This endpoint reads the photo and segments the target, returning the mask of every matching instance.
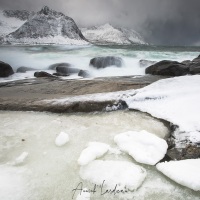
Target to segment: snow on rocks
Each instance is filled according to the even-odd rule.
[[[61,132],[56,138],[55,142],[56,146],[60,147],[64,145],[69,141],[69,137],[67,133],[63,132]]]
[[[189,160],[173,161],[156,164],[156,168],[160,171],[165,175],[174,181],[182,185],[192,189],[196,191],[200,191],[200,159],[187,159]]]
[[[130,162],[124,161],[109,161],[95,160],[89,164],[80,168],[80,175],[83,180],[85,180],[89,181],[94,184],[101,185],[110,190],[111,189],[112,190],[116,188],[118,190],[131,190],[131,191],[135,190],[140,187],[140,186],[143,182],[146,176],[146,170],[143,168]]]
[[[23,152],[20,156],[15,159],[14,164],[15,165],[19,165],[23,164],[28,156],[29,153],[27,152]]]
[[[84,188],[83,191],[79,192],[81,193],[77,195],[79,196],[76,197],[76,200],[90,200],[90,195],[91,197],[90,193],[89,193],[87,188]]]
[[[86,165],[97,158],[98,158],[104,155],[109,150],[110,146],[106,144],[98,142],[90,142],[87,147],[87,148],[83,150],[78,160],[78,164],[81,165]]]
[[[134,131],[129,131],[124,133],[118,134],[120,135],[115,136],[114,140],[121,150],[126,152],[136,160],[137,162],[152,165],[154,165],[162,159],[165,155],[167,151],[168,146],[165,140],[158,137],[154,135],[153,134],[143,130],[143,131],[138,132]]]
[[[168,121],[179,127],[178,132],[177,130],[175,136],[176,147],[184,147],[187,141],[193,140],[194,141],[200,142],[199,138],[200,132],[199,133],[200,127],[200,103],[200,78],[199,74],[194,76],[185,76],[160,80],[144,88],[137,90],[137,95],[123,99],[127,104],[130,109],[136,109],[141,111],[146,112],[157,118],[160,118]],[[192,137],[190,137],[190,132],[193,132]]]

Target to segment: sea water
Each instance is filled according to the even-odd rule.
[[[38,70],[47,70],[50,65],[57,63],[64,62],[72,64],[74,68],[75,67],[80,69],[87,70],[91,73],[92,77],[122,76],[141,75],[145,75],[145,67],[140,67],[139,60],[144,59],[152,61],[171,60],[179,61],[180,62],[184,60],[192,60],[200,54],[200,47],[169,47],[147,46],[96,46],[92,45],[88,46],[67,46],[63,45],[57,46],[48,45],[50,46],[0,46],[0,61],[6,62],[12,66],[14,70],[21,66],[29,67],[34,68]],[[91,59],[100,56],[120,56],[123,60],[123,66],[120,68],[114,67],[114,66],[99,70],[95,69],[89,65]],[[30,72],[20,74],[16,74],[10,77],[9,79],[31,78],[35,76]],[[0,79],[1,82],[6,79]]]
[[[93,184],[87,181],[81,180],[79,173],[80,167],[77,162],[81,152],[89,142],[101,142],[109,145],[116,150],[113,154],[108,154],[98,159],[103,160],[114,160],[131,162],[139,165],[145,168],[147,172],[147,177],[139,189],[128,194],[115,195],[113,194],[102,195],[98,189],[95,194],[91,194],[91,200],[117,200],[122,199],[126,200],[130,199],[139,200],[159,200],[157,199],[167,200],[171,199],[176,200],[198,200],[200,197],[200,193],[179,185],[169,179],[156,170],[155,166],[143,165],[135,162],[131,157],[124,153],[118,154],[117,146],[114,142],[114,136],[120,133],[128,131],[137,131],[146,130],[162,138],[166,138],[169,133],[168,128],[161,122],[143,113],[127,111],[120,111],[108,113],[97,113],[83,114],[79,113],[73,114],[58,114],[27,112],[16,112],[0,111],[0,199],[5,200],[67,200],[76,199],[78,192],[74,194],[73,191],[81,181],[84,188],[94,188]],[[68,134],[69,138],[69,142],[61,147],[56,146],[55,141],[60,132],[64,132]],[[16,159],[21,155],[21,162],[16,164]]]

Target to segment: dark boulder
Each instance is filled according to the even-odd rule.
[[[56,68],[56,67],[60,66],[65,67],[72,67],[72,65],[68,63],[56,63],[51,65],[47,68],[51,70],[55,70]]]
[[[185,60],[180,63],[187,65],[188,65],[192,62],[189,60]]]
[[[38,72],[36,72],[35,71],[34,76],[38,78],[43,77],[45,77],[56,78],[56,77],[46,72],[42,71]]]
[[[143,59],[142,58],[139,62],[141,68],[146,67],[147,67],[156,63],[156,61],[152,61]]]
[[[77,73],[78,74],[80,70],[80,69],[72,67],[62,66],[58,66],[56,67],[56,71],[57,73],[66,74],[72,74]]]
[[[200,54],[199,56],[191,61],[188,66],[189,66],[189,70],[191,74],[195,75],[196,74],[200,74]]]
[[[185,75],[189,73],[189,66],[183,64],[175,61],[164,60],[157,63],[146,68],[145,73],[148,74],[156,75],[173,76],[180,76]]]
[[[13,74],[14,74],[14,72],[11,66],[8,64],[1,61],[0,62],[0,77],[7,77]]]
[[[78,76],[85,78],[87,78],[91,77],[90,73],[86,70],[80,70],[78,74]]]
[[[192,60],[192,62],[200,62],[200,54],[198,57]]]
[[[120,57],[108,56],[106,57],[97,57],[90,60],[90,66],[92,66],[98,69],[103,68],[109,67],[110,66],[114,66],[121,67],[123,65],[123,61]]]
[[[191,145],[191,144],[185,147],[186,148],[182,148],[176,149],[178,148],[173,148],[169,150],[168,150],[166,155],[171,159],[169,160],[180,160],[191,159],[195,159],[200,158],[200,147],[199,147],[195,145]]]
[[[69,76],[69,74],[58,73],[57,71],[57,73],[53,73],[54,76]]]
[[[16,72],[19,73],[24,73],[28,71],[33,71],[37,69],[21,66],[23,67],[19,67]]]
[[[194,63],[189,65],[189,70],[191,74],[195,75],[196,74],[200,74],[200,62],[195,64]]]

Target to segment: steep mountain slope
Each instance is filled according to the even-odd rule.
[[[25,23],[31,13],[27,11],[23,11],[15,10],[14,11],[8,10],[0,10],[0,37],[2,37],[16,30]]]
[[[91,42],[97,44],[114,44],[121,45],[140,44],[147,44],[144,40],[137,32],[132,29],[120,28],[116,28],[110,25],[110,24],[106,24],[98,27],[96,26],[89,28],[83,28],[81,29],[83,34],[87,40],[88,39]]]
[[[12,43],[27,44],[87,44],[87,43],[84,37],[79,29],[73,19],[59,12],[50,9],[46,6],[45,6],[38,12],[33,16],[28,19],[20,28],[6,36],[3,40],[3,43],[9,43],[14,44]]]

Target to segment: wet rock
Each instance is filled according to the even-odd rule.
[[[191,145],[186,146],[186,148],[173,148],[169,150],[168,150],[166,155],[171,159],[169,160],[178,160],[191,159],[195,159],[200,158],[200,147],[196,146],[197,145],[193,145],[189,144]]]
[[[194,59],[188,64],[190,73],[194,75],[196,74],[200,74],[200,54],[198,57]]]
[[[192,60],[192,62],[200,62],[200,54],[198,57]]]
[[[53,73],[54,76],[66,76],[64,77],[69,76],[71,75],[67,74],[59,73],[57,71],[57,73]]]
[[[118,100],[120,101],[114,102],[114,104],[110,105],[111,104],[107,105],[107,107],[105,109],[106,112],[115,111],[120,110],[124,110],[128,108],[128,106],[126,102],[122,100]]]
[[[57,74],[58,73],[65,74],[69,75],[67,74],[73,74],[77,73],[78,74],[80,70],[81,69],[71,67],[63,66],[57,66],[56,69]]]
[[[68,63],[56,63],[51,65],[47,68],[51,70],[55,70],[56,68],[56,67],[60,66],[65,67],[72,67],[72,65]]]
[[[88,78],[91,77],[91,76],[89,72],[90,71],[84,70],[80,70],[78,74],[78,76],[80,76],[84,78]]]
[[[33,71],[37,69],[21,66],[23,67],[19,67],[16,72],[19,73],[24,73],[28,71]]]
[[[11,66],[8,64],[1,61],[0,62],[0,77],[7,77],[13,74],[14,74],[14,72]]]
[[[189,70],[191,74],[195,75],[196,74],[200,74],[200,62],[196,64],[191,64]]]
[[[188,65],[192,62],[189,60],[185,60],[180,63],[187,65]]]
[[[54,78],[56,77],[46,72],[42,71],[38,72],[36,72],[35,71],[34,76],[38,78],[43,77],[47,77]]]
[[[157,63],[146,68],[145,73],[148,74],[157,75],[174,76],[180,76],[184,75],[189,74],[189,66],[183,64],[175,61],[164,60]]]
[[[156,61],[152,61],[143,59],[142,58],[139,62],[141,68],[146,67],[147,67],[156,63]]]
[[[106,57],[97,57],[90,60],[90,66],[94,66],[93,67],[98,69],[103,68],[105,68],[111,66],[121,67],[123,65],[123,61],[120,57],[108,56]]]

